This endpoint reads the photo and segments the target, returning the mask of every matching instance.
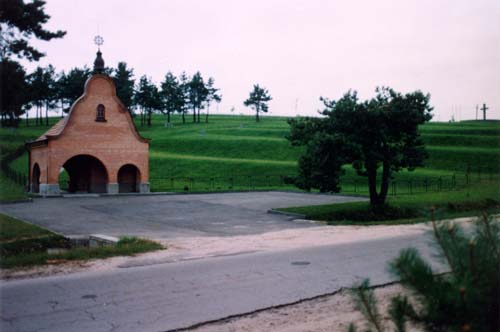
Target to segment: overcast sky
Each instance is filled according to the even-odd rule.
[[[404,93],[418,89],[430,93],[436,121],[449,121],[453,114],[456,120],[475,118],[475,106],[484,102],[489,106],[491,117],[500,118],[500,0],[379,0],[375,1],[265,0],[242,1],[228,0],[143,0],[139,1],[101,0],[47,0],[46,11],[52,17],[47,28],[67,30],[64,39],[35,43],[47,55],[39,64],[53,64],[59,71],[92,64],[97,50],[92,38],[99,33],[105,40],[102,50],[106,65],[114,67],[121,60],[134,68],[136,80],[145,73],[159,84],[167,71],[193,73],[200,70],[204,77],[213,76],[224,97],[218,110],[227,114],[233,105],[238,113],[250,113],[242,104],[255,82],[267,88],[273,98],[270,107],[271,115],[314,115],[321,106],[319,96],[336,99],[349,89],[357,90],[363,99],[372,97],[376,86],[389,86]],[[37,64],[26,64],[30,70]]]

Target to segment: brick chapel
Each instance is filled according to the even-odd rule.
[[[105,193],[112,194],[130,192],[149,193],[149,140],[142,137],[137,130],[129,112],[117,96],[113,79],[103,73],[105,64],[99,49],[94,64],[94,73],[85,83],[83,95],[74,102],[68,114],[37,139],[26,144],[29,152],[29,174],[30,192],[45,195],[59,195],[65,191],[71,193]],[[62,181],[60,175],[65,169],[67,174]]]

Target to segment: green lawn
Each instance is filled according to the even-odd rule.
[[[90,259],[129,255],[162,249],[163,247],[158,243],[148,240],[132,237],[122,237],[116,245],[97,248],[70,248],[70,244],[67,239],[59,235],[39,227],[2,214],[0,214],[0,267],[4,268],[8,268],[59,263],[70,260],[86,260]],[[62,253],[54,254],[48,254],[46,250],[50,248],[61,248],[69,250]]]
[[[479,215],[483,210],[492,213],[500,213],[500,187],[498,182],[486,183],[471,185],[462,190],[426,193],[426,194],[403,195],[388,198],[388,208],[381,212],[372,211],[368,202],[362,202],[313,206],[290,207],[277,210],[288,212],[303,214],[309,219],[325,221],[332,225],[343,225],[360,224],[367,225],[413,223],[429,220],[429,212],[431,208],[436,208],[436,216],[440,219]]]
[[[18,185],[8,178],[0,171],[0,201],[6,202],[13,201],[23,200],[29,198],[23,187]]]
[[[173,116],[173,128],[165,128],[163,116],[154,115],[152,127],[141,127],[136,123],[142,135],[152,139],[150,147],[150,181],[152,191],[196,191],[274,189],[296,189],[291,185],[286,185],[286,177],[295,176],[297,169],[296,162],[303,149],[291,146],[285,137],[290,130],[285,117],[263,117],[261,122],[256,123],[253,116],[211,115],[209,123],[192,124],[187,116],[187,124],[182,124],[179,116]],[[498,180],[500,171],[500,121],[465,121],[454,123],[429,123],[420,127],[420,131],[427,146],[430,157],[426,163],[426,168],[420,168],[413,172],[404,171],[395,175],[395,186],[390,189],[398,194],[411,194],[445,189],[453,185],[462,186],[466,183],[465,172],[469,169],[469,182],[490,181]],[[0,128],[1,145],[10,150],[22,144],[28,139],[36,137],[46,131],[46,127],[32,127],[26,128],[23,123],[19,129],[15,130]],[[355,175],[351,167],[346,167],[346,173],[343,179],[343,192],[363,195],[367,195],[366,180]],[[11,163],[12,167],[22,172],[27,173],[27,153]]]

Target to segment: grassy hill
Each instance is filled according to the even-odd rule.
[[[181,123],[180,118],[174,116],[172,128],[164,127],[164,116],[154,116],[152,127],[138,127],[142,135],[152,139],[150,149],[150,178],[152,190],[156,191],[189,189],[194,191],[261,188],[269,186],[275,187],[282,186],[283,176],[292,176],[296,174],[296,162],[301,152],[301,148],[291,147],[285,136],[290,131],[285,117],[265,117],[257,124],[252,116],[211,116],[209,124]],[[403,184],[403,189],[407,187],[410,179],[415,184],[426,179],[437,181],[440,176],[445,181],[451,181],[453,174],[465,174],[468,168],[471,172],[471,180],[480,177],[496,177],[500,171],[500,121],[466,121],[454,123],[428,123],[419,128],[430,155],[425,167],[412,172],[402,172],[396,176],[396,180]],[[9,151],[44,132],[48,127],[27,127],[23,125],[18,129],[0,128],[0,137],[2,153]],[[348,167],[344,181],[346,191],[362,191],[365,179],[356,177]],[[27,154],[12,162],[10,166],[22,172],[27,173]],[[51,119],[52,123],[58,119]]]

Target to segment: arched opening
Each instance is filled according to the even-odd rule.
[[[95,157],[88,155],[78,155],[71,158],[64,163],[63,167],[66,171],[69,178],[67,187],[67,191],[71,193],[107,193],[108,175],[105,166]]]
[[[118,174],[119,193],[139,192],[138,185],[140,181],[140,173],[137,167],[131,164],[126,164],[119,169]]]
[[[41,174],[39,165],[36,162],[33,167],[32,176],[31,191],[34,193],[39,193],[40,191],[40,176]]]

